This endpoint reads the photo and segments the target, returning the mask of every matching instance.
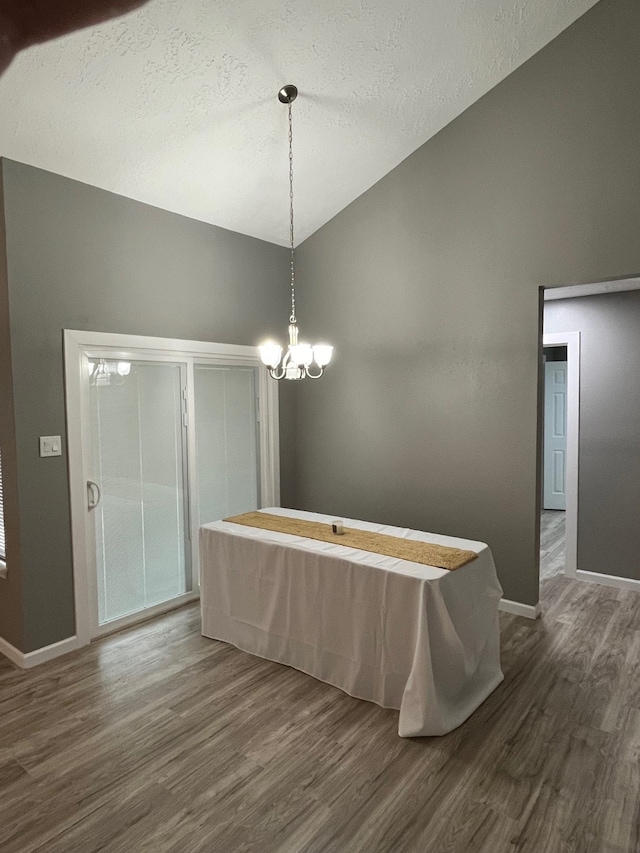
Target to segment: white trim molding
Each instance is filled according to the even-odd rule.
[[[94,639],[98,639],[113,634],[142,623],[158,616],[163,615],[199,600],[200,596],[199,588],[197,590],[185,594],[179,597],[124,617],[103,624],[98,626]]]
[[[578,491],[579,437],[580,383],[580,331],[543,334],[543,347],[552,346],[567,346],[567,441],[566,490],[565,575],[576,578],[577,564]]]
[[[588,284],[580,284],[558,287],[549,287],[544,289],[544,300],[548,301],[600,294],[614,293],[640,289],[640,277],[632,277],[612,280],[603,282],[596,282]]]
[[[633,579],[582,570],[577,570],[576,577],[579,580],[610,586],[616,588],[640,592],[640,580]]]
[[[80,648],[82,644],[76,635],[28,653],[21,652],[0,636],[0,652],[4,655],[13,663],[20,668],[25,669],[31,668],[56,658]]]
[[[505,612],[515,615],[524,617],[535,620],[541,616],[541,606],[539,601],[536,605],[529,605],[502,598],[499,604],[499,610]]]

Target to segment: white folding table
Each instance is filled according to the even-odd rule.
[[[399,736],[443,735],[463,723],[503,679],[499,653],[498,604],[502,594],[490,549],[484,543],[344,518],[344,526],[474,551],[479,556],[463,567],[450,571],[303,537],[221,521],[202,526],[200,533],[202,634],[207,637],[227,642],[245,651],[299,669],[354,696],[399,711]],[[264,508],[264,512],[329,523],[333,517],[281,508]]]

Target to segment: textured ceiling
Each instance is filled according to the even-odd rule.
[[[296,243],[311,234],[596,3],[590,0],[301,0],[156,0],[125,18],[32,49],[22,54],[0,80],[0,154],[163,208],[283,245],[288,239],[286,108],[277,101],[277,91],[283,83],[296,83],[301,93],[294,105],[294,136]]]

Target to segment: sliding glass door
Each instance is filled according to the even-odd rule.
[[[98,629],[132,614],[141,613],[184,596],[193,589],[188,511],[186,398],[186,365],[180,362],[89,358],[89,395],[91,454],[91,473],[87,481],[89,517],[93,517],[95,540],[95,577],[90,579],[97,601]]]
[[[196,598],[198,592],[198,528],[203,524],[261,507],[263,500],[273,502],[273,453],[261,420],[260,399],[269,397],[259,365],[246,355],[231,364],[231,359],[199,357],[180,351],[82,346],[80,352],[82,464],[83,480],[73,476],[73,482],[85,491],[83,508],[86,573],[78,586],[86,588],[86,617],[80,609],[78,621],[83,636],[96,637]],[[271,435],[277,409],[272,405],[264,409]]]
[[[279,504],[278,406],[277,383],[270,380],[256,347],[65,329],[65,378],[74,578],[76,635],[79,644],[196,599],[199,591],[198,534],[200,525],[243,512]]]

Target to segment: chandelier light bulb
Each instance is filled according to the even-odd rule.
[[[303,367],[307,367],[313,362],[313,352],[310,345],[303,343],[290,348],[292,362],[297,365]]]
[[[333,346],[322,344],[324,345],[315,345],[313,348],[314,359],[317,365],[322,368],[329,364],[332,358]]]
[[[269,340],[259,347],[260,355],[262,361],[268,368],[276,368],[281,359],[282,353],[282,347],[278,344]]]

